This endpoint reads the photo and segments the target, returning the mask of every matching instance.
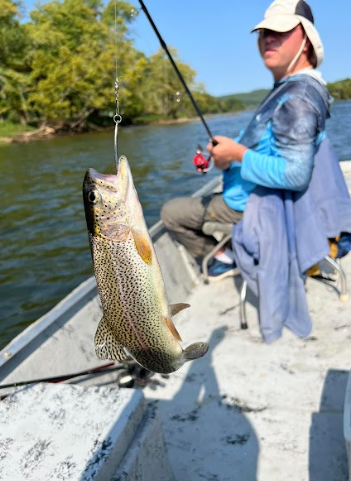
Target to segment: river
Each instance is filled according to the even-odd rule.
[[[63,137],[24,144],[12,144],[0,146],[1,221],[0,242],[0,312],[1,318],[0,349],[32,322],[44,314],[73,289],[93,273],[82,199],[82,181],[87,168],[92,167],[102,173],[114,173],[113,131]],[[206,145],[208,137],[200,121],[187,123],[161,126],[131,127],[119,128],[119,154],[127,155],[148,226],[158,221],[161,205],[174,196],[189,195],[219,172],[214,169],[204,176],[195,173],[192,163],[197,144]],[[341,160],[351,159],[351,143],[349,133],[351,121],[351,102],[340,102],[333,105],[332,116],[327,125],[327,132]],[[244,112],[233,116],[218,116],[207,121],[213,134],[236,136],[247,124],[253,112]]]

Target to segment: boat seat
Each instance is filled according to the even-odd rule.
[[[228,224],[217,222],[205,222],[202,227],[202,232],[206,235],[215,237],[219,241],[208,254],[203,258],[202,265],[202,270],[204,283],[207,284],[209,283],[208,274],[208,264],[214,257],[217,253],[231,238],[232,234],[232,230],[233,224],[228,223]]]
[[[202,265],[203,279],[205,284],[209,284],[208,273],[208,265],[210,261],[216,254],[231,238],[233,224],[227,224],[216,222],[205,222],[202,227],[203,233],[207,235],[213,235],[215,238],[220,237],[218,244],[203,258]],[[347,283],[345,271],[343,270],[341,266],[336,260],[329,256],[325,256],[324,261],[333,269],[337,272],[340,284],[339,296],[340,302],[346,302],[348,299]],[[240,324],[242,329],[248,329],[246,311],[245,306],[247,290],[247,283],[244,279],[240,290]],[[240,271],[238,267],[234,275],[239,275]],[[320,280],[328,285],[330,283],[326,280]]]

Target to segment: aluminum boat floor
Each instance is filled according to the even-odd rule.
[[[189,300],[191,307],[177,315],[175,323],[183,339],[184,348],[192,342],[209,340],[210,350],[205,357],[187,364],[167,379],[157,376],[164,386],[144,388],[144,393],[149,401],[157,406],[162,423],[171,464],[177,481],[348,481],[347,455],[343,435],[343,407],[346,383],[351,363],[351,301],[341,303],[336,292],[326,285],[311,279],[307,280],[307,297],[313,323],[313,331],[307,339],[300,339],[285,328],[282,338],[270,345],[264,343],[260,334],[254,296],[249,297],[247,304],[249,330],[240,330],[238,288],[242,279],[236,277],[196,287]],[[351,283],[351,255],[344,258],[342,264]]]

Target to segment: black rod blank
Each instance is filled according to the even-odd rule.
[[[189,97],[206,130],[211,139],[213,145],[217,145],[217,141],[213,139],[213,136],[210,130],[208,125],[205,120],[200,109],[197,104],[182,75],[172,57],[165,43],[156,26],[145,5],[142,0],[138,0],[140,4],[142,9],[147,17],[149,21],[159,40],[162,47],[166,53],[185,90]]]
[[[0,389],[5,389],[18,387],[33,384],[44,382],[51,383],[57,383],[77,377],[87,375],[97,374],[107,372],[111,372],[117,370],[125,369],[126,365],[124,364],[115,366],[115,363],[113,362],[87,370],[74,373],[51,377],[42,378],[16,382],[7,384],[0,385]]]

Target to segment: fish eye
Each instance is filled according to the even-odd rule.
[[[88,198],[89,202],[93,203],[91,204],[96,204],[99,200],[99,194],[95,191],[91,191],[90,193],[89,191]]]

